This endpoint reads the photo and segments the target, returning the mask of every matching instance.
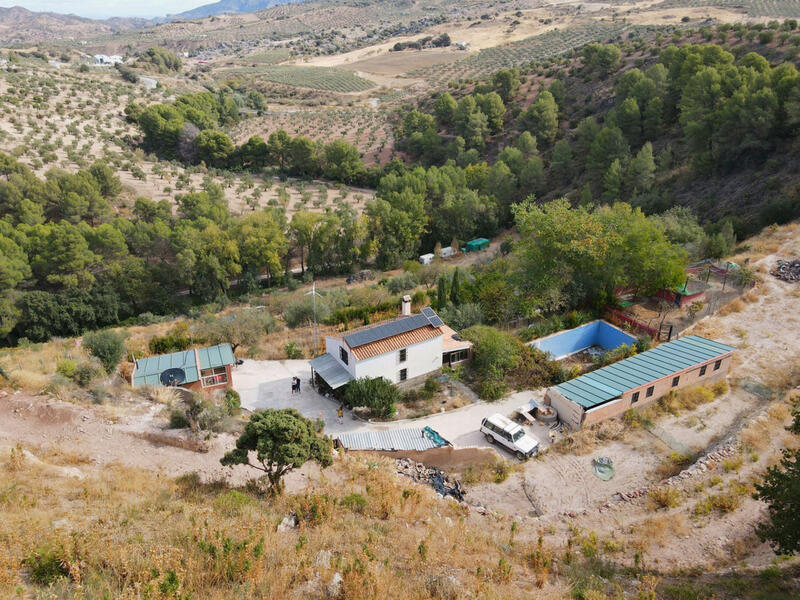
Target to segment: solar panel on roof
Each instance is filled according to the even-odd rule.
[[[427,326],[431,322],[423,315],[413,315],[404,318],[395,320],[369,329],[352,333],[344,337],[345,341],[352,349],[361,346],[380,340]]]
[[[439,317],[432,308],[428,307],[424,307],[421,311],[423,315],[427,318],[432,326],[436,327],[440,327],[444,325],[443,321]]]

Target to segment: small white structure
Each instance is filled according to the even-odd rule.
[[[419,260],[420,263],[424,265],[430,265],[433,261],[435,259],[435,255],[432,253],[428,253],[426,254],[420,255]]]
[[[93,55],[94,65],[97,66],[112,66],[116,64],[124,62],[122,56],[116,55],[110,55],[96,54]]]
[[[441,258],[445,259],[450,258],[455,255],[455,250],[450,246],[446,246],[448,247],[442,247],[441,250]]]
[[[420,314],[411,314],[411,298],[406,295],[403,299],[403,312],[396,318],[326,337],[326,354],[311,360],[312,378],[316,384],[323,384],[334,390],[345,385],[354,379],[363,377],[376,378],[381,377],[396,384],[418,380],[440,370],[444,360],[449,362],[450,348],[445,348],[445,338],[450,338],[454,332],[446,326],[432,309],[426,306]]]

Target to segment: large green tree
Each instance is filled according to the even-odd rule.
[[[762,540],[768,541],[778,554],[800,554],[800,503],[800,449],[783,449],[781,463],[768,468],[762,483],[756,484],[756,497],[768,504],[769,519],[758,527],[758,534]],[[800,434],[800,409],[796,406],[794,410],[794,422],[788,429],[796,435]]]
[[[318,433],[313,423],[294,409],[269,409],[253,413],[236,442],[236,448],[226,453],[220,460],[223,466],[247,465],[264,473],[268,483],[268,489],[271,494],[280,494],[283,489],[283,477],[292,470],[299,468],[310,460],[319,463],[323,468],[332,464],[331,450],[332,444],[329,438]]]

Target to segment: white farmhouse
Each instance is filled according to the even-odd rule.
[[[410,385],[440,370],[443,364],[451,365],[469,359],[472,343],[461,339],[452,329],[445,325],[431,308],[424,308],[421,313],[411,315],[411,298],[407,295],[403,300],[403,312],[396,318],[326,337],[326,354],[311,360],[312,379],[316,385],[333,390],[340,388],[354,379],[363,377],[376,378],[381,377],[398,385]]]
[[[94,65],[97,66],[112,66],[118,63],[124,62],[122,56],[116,55],[110,55],[96,54],[93,55]]]

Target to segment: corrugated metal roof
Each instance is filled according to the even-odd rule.
[[[236,363],[233,353],[231,344],[220,344],[215,346],[201,348],[197,349],[201,369],[205,369],[234,364]]]
[[[173,368],[179,368],[184,370],[186,377],[184,383],[191,383],[199,380],[199,371],[194,348],[189,350],[142,358],[136,360],[136,366],[132,379],[133,386],[146,385],[160,385],[159,375],[164,371]],[[200,359],[200,369],[204,369],[235,364],[235,358],[230,344],[221,344],[216,346],[197,349],[197,355]]]
[[[337,436],[340,443],[344,448],[354,450],[381,450],[385,451],[414,450],[423,451],[450,444],[433,431],[436,437],[424,429],[393,429],[382,431],[370,431],[341,434]]]
[[[349,372],[331,355],[327,353],[319,357],[315,358],[310,361],[310,366],[332,389],[336,389],[346,384],[353,379]]]
[[[430,325],[428,325],[423,328],[416,329],[386,338],[367,344],[352,349],[352,354],[359,360],[361,360],[396,350],[443,335],[441,330]]]
[[[697,336],[687,336],[658,346],[652,349],[619,362],[586,374],[573,380],[557,385],[556,388],[562,395],[586,408],[590,408],[617,397],[626,392],[690,367],[716,359],[732,351],[733,347],[711,340]]]

